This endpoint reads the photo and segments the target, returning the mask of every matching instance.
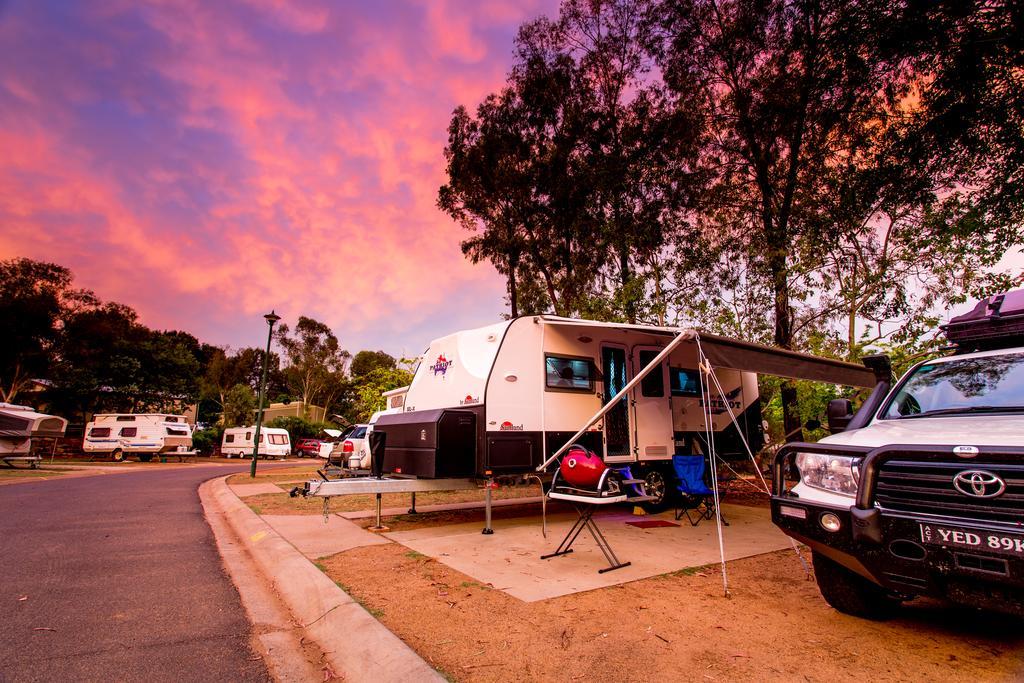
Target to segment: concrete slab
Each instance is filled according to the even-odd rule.
[[[473,509],[484,509],[485,505],[484,500],[430,505],[417,505],[417,512],[423,513],[430,512],[468,510]],[[535,504],[539,507],[542,499],[538,496],[519,498],[495,500],[491,503],[493,508],[503,507],[513,505]],[[360,510],[362,511],[342,512],[336,513],[342,517],[349,520],[373,518],[377,513],[373,510]],[[394,516],[407,514],[409,507],[382,508],[382,517]]]
[[[603,574],[597,570],[607,566],[606,560],[587,530],[580,535],[571,554],[541,561],[540,556],[554,551],[576,518],[575,514],[565,513],[549,516],[547,539],[541,535],[541,518],[537,516],[494,521],[494,535],[482,536],[479,522],[390,533],[385,536],[527,603],[618,584],[720,561],[716,523],[706,521],[694,528],[684,519],[679,527],[637,528],[625,523],[639,519],[674,519],[671,512],[640,518],[623,509],[599,511],[594,518],[620,560],[632,562],[631,566]],[[726,560],[737,559],[791,547],[788,538],[772,525],[768,508],[725,505],[722,510],[731,525],[723,529]]]
[[[230,484],[229,487],[238,497],[244,497],[267,494],[280,493],[286,493],[283,489],[272,483],[257,483],[253,484]]]
[[[390,543],[379,535],[367,531],[352,522],[334,515],[328,516],[326,524],[322,515],[266,515],[261,518],[308,559],[314,559],[331,555],[356,547]]]

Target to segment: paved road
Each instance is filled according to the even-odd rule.
[[[211,532],[204,519],[197,491],[200,482],[232,471],[224,467],[194,467],[107,475],[0,486],[0,681],[56,680],[197,681],[268,681],[266,665],[248,648],[250,628],[237,593],[223,569]]]

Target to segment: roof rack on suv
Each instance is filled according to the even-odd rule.
[[[1006,348],[1024,345],[1024,289],[1016,289],[981,300],[971,312],[952,318],[948,324],[941,326],[948,340],[958,346],[960,352]]]

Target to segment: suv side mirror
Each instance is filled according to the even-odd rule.
[[[838,433],[845,430],[853,418],[853,409],[851,401],[847,399],[834,399],[829,401],[827,409],[827,419],[829,428],[832,433]]]

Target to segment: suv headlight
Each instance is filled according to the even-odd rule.
[[[844,495],[855,496],[858,488],[860,459],[840,456],[810,453],[797,453],[795,462],[801,476],[802,483],[815,488]]]

